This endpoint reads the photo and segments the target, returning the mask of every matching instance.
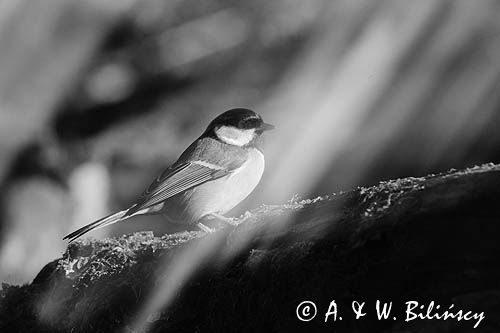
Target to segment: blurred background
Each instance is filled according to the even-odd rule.
[[[28,283],[48,261],[60,257],[67,244],[62,236],[106,214],[130,206],[145,187],[199,135],[214,116],[233,107],[252,108],[279,129],[265,135],[266,172],[262,182],[250,198],[232,212],[233,216],[263,204],[282,204],[296,195],[306,198],[374,184],[381,180],[423,175],[500,160],[500,2],[495,0],[334,0],[233,1],[229,0],[107,0],[49,0],[45,1],[7,0],[0,1],[0,282]],[[122,224],[94,232],[89,236],[98,237],[147,230],[160,234],[182,230],[179,226],[165,225],[160,217],[139,217]]]

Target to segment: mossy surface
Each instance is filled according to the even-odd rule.
[[[330,330],[367,332],[434,329],[460,331],[472,328],[472,324],[464,322],[418,321],[405,324],[402,317],[395,321],[378,321],[372,313],[359,321],[346,313],[354,299],[372,304],[378,299],[394,302],[395,311],[400,313],[406,300],[436,301],[442,304],[460,303],[466,308],[484,311],[491,314],[481,325],[482,330],[500,324],[495,315],[500,306],[500,269],[498,263],[500,228],[500,166],[489,164],[465,170],[418,178],[409,178],[383,182],[378,185],[320,198],[292,202],[281,206],[263,206],[248,214],[238,227],[222,227],[213,236],[194,231],[156,237],[148,231],[100,241],[84,239],[70,244],[63,258],[48,264],[28,286],[4,286],[0,294],[0,331],[73,332],[134,331],[137,315],[148,303],[178,271],[168,267],[191,267],[192,271],[175,290],[167,306],[147,315],[148,327],[151,331],[243,331],[315,331]],[[318,318],[310,322],[299,322],[294,314],[297,306],[302,300],[313,300],[319,308]],[[333,299],[346,311],[344,321],[324,323],[324,313]],[[184,256],[193,248],[198,250],[198,259]]]

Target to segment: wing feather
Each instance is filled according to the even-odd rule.
[[[198,186],[206,182],[220,178],[230,173],[230,170],[204,163],[198,163],[195,161],[180,164],[166,170],[153,182],[143,194],[136,205],[135,205],[127,211],[126,216],[129,216],[140,210],[151,207],[160,203],[167,199],[194,187]]]

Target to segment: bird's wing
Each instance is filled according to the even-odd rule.
[[[202,184],[222,177],[232,172],[235,168],[222,167],[210,163],[199,161],[190,161],[177,164],[165,170],[147,189],[142,195],[136,205],[132,206],[127,212],[125,216],[129,216],[143,209],[151,207],[175,195]]]

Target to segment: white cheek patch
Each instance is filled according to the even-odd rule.
[[[220,140],[228,144],[239,146],[244,146],[251,142],[255,137],[255,129],[239,129],[234,127],[228,126],[221,126],[220,128],[216,129],[215,133]]]

